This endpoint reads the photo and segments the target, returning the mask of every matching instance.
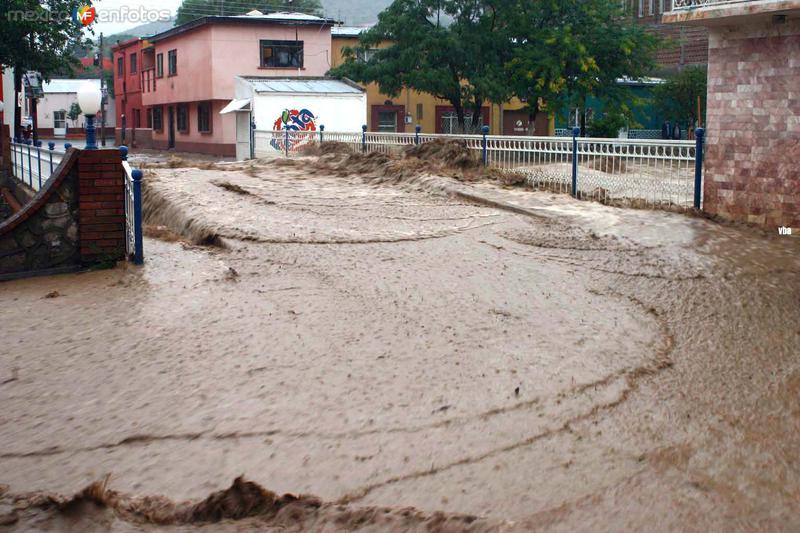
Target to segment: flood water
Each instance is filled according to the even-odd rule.
[[[562,196],[429,176],[383,186],[368,179],[309,173],[304,160],[293,165],[267,164],[246,171],[186,168],[148,170],[149,238],[145,240],[146,266],[0,283],[3,313],[0,357],[0,524],[12,529],[49,528],[116,530],[161,528],[140,515],[82,507],[65,514],[28,493],[71,495],[109,473],[108,488],[127,496],[163,495],[172,501],[201,500],[242,475],[270,491],[313,494],[326,504],[312,512],[257,516],[207,527],[215,530],[275,526],[290,530],[384,529],[493,530],[798,530],[800,519],[800,240],[677,214],[614,208]],[[413,516],[396,514],[413,506]]]

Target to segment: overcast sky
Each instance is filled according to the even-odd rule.
[[[106,35],[111,35],[142,24],[158,19],[162,15],[167,14],[174,15],[182,0],[95,0],[93,4],[97,12],[97,21],[92,25],[97,37],[101,31]]]

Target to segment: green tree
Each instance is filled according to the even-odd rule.
[[[82,110],[77,102],[73,102],[70,107],[69,111],[66,113],[67,119],[68,117],[73,124],[74,127],[76,122],[82,114]]]
[[[383,93],[396,97],[404,88],[431,94],[450,103],[454,109],[460,131],[475,131],[479,127],[482,107],[486,102],[503,102],[511,95],[503,69],[509,50],[505,23],[500,14],[501,6],[506,0],[395,0],[379,17],[378,23],[366,32],[362,33],[358,47],[344,49],[346,62],[331,71],[331,75],[348,78],[360,82],[376,82]],[[471,115],[471,123],[466,122],[467,115]]]
[[[516,17],[511,36],[512,57],[506,66],[515,95],[528,102],[530,123],[534,123],[536,114],[541,110],[555,112],[567,105],[577,106],[584,110],[588,96],[592,95],[620,109],[621,114],[628,114],[627,103],[633,100],[628,88],[617,83],[617,79],[625,77],[642,77],[654,68],[654,52],[658,44],[658,39],[626,16],[620,3],[606,0],[514,0],[507,4],[506,17]],[[585,119],[581,121],[582,134],[586,133]]]
[[[319,15],[323,11],[319,0],[238,0],[234,2],[227,2],[223,0],[183,0],[176,13],[176,25],[183,24],[192,20],[206,16],[220,15],[227,16],[241,15],[255,9],[265,13],[284,11]]]
[[[15,82],[15,90],[18,94],[22,89],[22,75],[29,70],[38,70],[46,81],[65,66],[75,66],[77,62],[72,51],[85,45],[86,38],[83,26],[72,19],[71,15],[75,9],[91,4],[91,0],[2,0],[3,13],[0,17],[0,65],[14,68]],[[20,114],[18,109],[15,115],[14,133],[19,132]]]
[[[656,109],[661,116],[669,120],[683,121],[687,119],[692,126],[697,121],[705,123],[704,118],[707,102],[707,68],[703,66],[690,66],[667,78],[666,82],[654,88],[653,95]],[[700,113],[698,117],[698,98],[700,98]]]

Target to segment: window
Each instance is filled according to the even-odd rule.
[[[480,133],[483,122],[483,115],[479,117],[478,123],[474,129],[472,127],[472,121],[473,115],[471,111],[465,111],[464,114],[466,132],[461,132],[456,112],[454,111],[445,111],[441,117],[441,125],[442,133],[449,134],[457,134],[461,133],[474,134]]]
[[[378,128],[377,128],[379,132],[397,132],[397,127],[398,113],[395,111],[379,111],[378,114]]]
[[[418,103],[417,105],[416,103],[416,118],[417,122],[421,121],[423,118],[423,105],[422,103]]]
[[[156,77],[159,78],[163,77],[163,53],[160,53],[156,55]]]
[[[173,76],[177,74],[177,49],[172,50],[168,51],[168,76]]]
[[[643,17],[644,13],[644,4],[645,0],[638,0],[638,17]]]
[[[54,111],[53,117],[54,119],[54,129],[66,129],[66,111],[62,110],[60,111]]]
[[[136,129],[141,127],[141,118],[140,109],[133,109],[133,127]]]
[[[152,108],[152,124],[153,130],[158,131],[163,131],[163,119],[162,121],[163,110],[161,106],[157,106]]]
[[[197,107],[197,122],[198,132],[205,133],[211,133],[211,114],[210,103],[205,102],[203,103],[199,103]]]
[[[188,104],[179,104],[177,107],[177,130],[180,132],[189,132],[188,117]]]
[[[117,76],[120,78],[124,76],[124,57],[119,57],[117,61]]]
[[[375,49],[359,49],[357,52],[357,60],[360,62],[368,62],[375,54],[379,50]]]
[[[268,68],[282,68],[286,67],[303,68],[303,41],[289,41],[263,40],[260,42],[261,50],[261,67]]]
[[[130,73],[132,74],[136,72],[137,70],[137,57],[136,53],[132,53],[131,55],[130,53]]]

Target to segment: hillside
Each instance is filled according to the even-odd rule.
[[[324,16],[341,21],[347,25],[362,25],[376,22],[379,13],[391,4],[391,0],[321,0]],[[135,37],[147,37],[165,31],[173,26],[173,20],[148,23],[134,27],[114,35],[108,36],[107,42],[114,43],[118,40],[123,41]]]

